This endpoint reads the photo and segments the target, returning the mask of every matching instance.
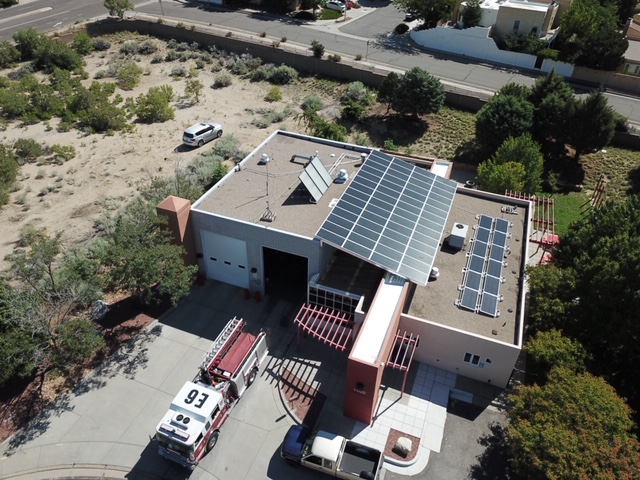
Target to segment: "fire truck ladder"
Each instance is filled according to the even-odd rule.
[[[218,364],[222,357],[240,334],[244,326],[244,321],[240,318],[234,317],[225,327],[223,331],[219,335],[203,358],[202,367],[210,371],[212,367]]]

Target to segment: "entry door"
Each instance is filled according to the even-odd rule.
[[[232,238],[206,231],[202,231],[203,256],[205,260],[207,276],[209,278],[244,288],[249,288],[249,270],[247,264],[247,250],[245,241]]]

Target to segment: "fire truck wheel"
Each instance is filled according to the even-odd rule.
[[[211,434],[207,442],[206,448],[207,452],[209,452],[213,449],[217,442],[219,434],[220,433],[216,431]]]
[[[251,385],[255,380],[257,376],[257,369],[253,369],[250,374],[247,380],[247,387]]]

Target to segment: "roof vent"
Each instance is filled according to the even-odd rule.
[[[345,183],[348,179],[348,174],[346,170],[345,169],[341,169],[338,174],[338,175],[335,180],[335,183],[341,184]]]
[[[364,164],[368,155],[367,153],[363,152],[360,154],[361,164]]]
[[[263,153],[258,163],[259,165],[263,165],[267,164],[270,160],[269,156],[265,153]]]

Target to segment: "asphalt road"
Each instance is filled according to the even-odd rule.
[[[227,28],[254,32],[258,34],[264,32],[275,38],[286,37],[291,42],[307,45],[316,39],[332,51],[353,56],[361,54],[371,61],[404,69],[420,66],[442,80],[450,83],[476,87],[491,92],[511,82],[527,85],[532,85],[536,77],[535,73],[474,62],[458,57],[423,51],[405,37],[399,39],[387,35],[405,16],[391,3],[360,0],[364,8],[354,12],[354,19],[339,27],[332,22],[319,25],[303,25],[273,16],[245,13],[238,11],[213,11],[194,1],[168,0],[134,1],[136,11],[177,18],[189,21],[215,24]],[[16,30],[33,27],[41,31],[71,25],[82,20],[106,14],[102,0],[21,0],[19,5],[0,11],[0,41],[9,40]],[[640,99],[634,97],[608,92],[607,97],[611,107],[634,123],[640,125]],[[577,93],[585,93],[584,88]]]

